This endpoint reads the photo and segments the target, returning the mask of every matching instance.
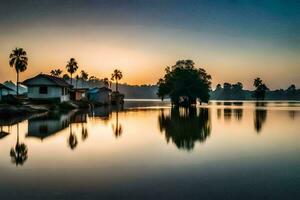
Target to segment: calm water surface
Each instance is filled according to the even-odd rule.
[[[296,199],[300,199],[300,102],[212,102],[208,105],[187,109],[171,109],[168,102],[148,101],[131,101],[126,102],[123,109],[109,108],[99,108],[91,112],[83,111],[64,113],[54,113],[36,116],[16,124],[13,120],[1,119],[0,160],[0,199],[143,199]]]

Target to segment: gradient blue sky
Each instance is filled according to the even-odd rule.
[[[101,78],[109,75],[115,67],[122,70],[124,74],[123,82],[131,84],[153,84],[163,75],[165,66],[174,64],[178,59],[193,59],[198,67],[203,67],[213,76],[213,85],[225,82],[243,82],[246,88],[252,88],[252,80],[257,76],[261,77],[271,88],[285,88],[293,82],[300,87],[300,0],[231,0],[224,1],[194,0],[118,0],[109,0],[105,1],[97,0],[69,0],[63,1],[53,0],[1,1],[0,14],[0,82],[9,79],[15,79],[14,70],[8,67],[8,56],[11,50],[16,47],[23,47],[29,55],[29,69],[21,75],[22,80],[40,72],[47,72],[54,67],[63,69],[69,57],[75,57],[78,61],[81,68]]]

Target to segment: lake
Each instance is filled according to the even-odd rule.
[[[1,127],[0,152],[0,199],[202,199],[300,199],[300,102],[250,102],[214,101],[206,105],[183,109],[171,108],[169,102],[141,100],[127,100],[123,108],[103,107],[88,111],[75,111],[67,113],[55,113],[34,116],[17,124],[7,122]]]

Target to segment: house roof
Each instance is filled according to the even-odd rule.
[[[68,83],[62,78],[57,77],[45,74],[40,74],[32,78],[28,79],[23,82],[23,84],[27,86],[34,85],[36,84],[29,83],[35,79],[39,78],[43,78],[47,79],[52,82],[56,85],[60,86],[61,87],[71,87],[73,86]]]
[[[14,91],[14,90],[0,83],[0,89],[4,89],[12,91]]]
[[[100,87],[96,87],[91,89],[87,92],[90,93],[96,93],[100,91],[101,92],[107,91],[111,92],[111,89],[110,89],[106,87],[102,87],[98,88]]]

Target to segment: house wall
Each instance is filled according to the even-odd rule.
[[[59,99],[61,103],[62,102],[70,100],[69,99],[69,94],[63,95],[62,93],[62,89],[61,87],[53,86],[47,86],[48,90],[47,94],[40,94],[39,90],[40,86],[28,86],[28,98],[33,99],[40,99],[45,100],[50,99],[48,100],[55,99]]]
[[[109,91],[99,91],[96,93],[91,93],[89,96],[89,100],[92,101],[93,101],[105,104],[109,104],[110,102],[110,98]]]
[[[101,93],[100,91],[99,97],[99,101],[104,104],[108,104],[110,100],[109,96],[109,92],[107,91],[102,91]]]

